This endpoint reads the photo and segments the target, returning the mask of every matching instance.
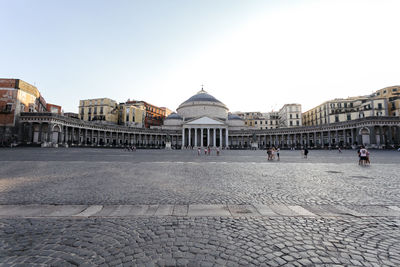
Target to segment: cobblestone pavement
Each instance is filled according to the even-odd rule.
[[[223,151],[221,156],[197,156],[197,151],[163,151],[153,150],[130,152],[113,149],[46,149],[19,148],[0,150],[0,266],[23,266],[28,265],[49,266],[124,266],[214,266],[297,266],[330,265],[365,266],[400,266],[400,153],[392,151],[372,151],[372,166],[360,168],[354,151],[345,151],[341,155],[336,151],[310,151],[309,159],[303,159],[298,151],[281,151],[281,161],[267,162],[265,151]],[[49,217],[47,211],[55,212],[59,209],[66,212],[61,216]],[[172,208],[172,213],[158,214],[156,210]],[[240,211],[246,207],[251,210],[250,215]],[[24,212],[32,216],[16,216],[17,212]],[[130,215],[133,210],[142,210],[138,214]],[[225,208],[229,214],[220,214]]]

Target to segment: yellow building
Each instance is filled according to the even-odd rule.
[[[118,110],[118,106],[117,102],[111,99],[107,98],[99,98],[95,99],[80,100],[79,111],[79,119],[86,121],[104,121],[113,123],[117,124],[119,115]]]
[[[348,121],[366,117],[379,116],[388,116],[387,100],[384,98],[371,95],[373,96],[363,96],[351,97],[344,99],[336,99],[325,102],[318,106],[307,111],[302,114],[303,125],[306,126],[322,125],[331,123]]]
[[[145,119],[146,113],[146,108],[144,105],[140,105],[129,103],[121,103],[119,106],[119,112],[120,116],[119,119],[119,124],[120,124],[131,127],[136,127],[143,128],[144,126]]]
[[[392,87],[387,87],[376,91],[375,95],[377,96],[375,97],[383,97],[387,99],[388,103],[388,112],[389,116],[400,116],[400,86],[390,86]]]

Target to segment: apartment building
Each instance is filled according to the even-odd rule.
[[[387,116],[388,114],[387,99],[377,96],[372,95],[370,96],[363,96],[351,97],[344,99],[336,99],[324,102],[318,106],[307,111],[302,114],[303,123],[305,126],[322,125],[338,122],[341,122],[353,120],[360,118],[375,116]]]

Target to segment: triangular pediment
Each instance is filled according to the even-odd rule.
[[[186,125],[223,125],[225,124],[220,121],[204,116],[205,117],[198,118],[193,120],[186,123]]]

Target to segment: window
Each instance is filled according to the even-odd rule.
[[[397,92],[397,88],[394,88],[393,87],[392,92]]]
[[[255,121],[255,126],[257,123],[257,121]]]
[[[382,109],[382,103],[378,103],[378,109]]]
[[[91,108],[88,108],[88,114],[91,114]]]
[[[88,119],[88,121],[91,121],[91,116],[89,114]]]
[[[347,114],[347,120],[350,121],[351,119],[351,114]]]
[[[350,103],[350,107],[353,107],[353,103]]]
[[[347,103],[344,103],[344,107],[347,108]]]
[[[290,126],[293,126],[293,121],[290,121]]]
[[[298,127],[299,125],[299,121],[297,119],[296,124]]]
[[[290,114],[290,119],[292,119],[292,114]]]
[[[97,107],[94,107],[94,113],[96,116],[97,112]]]
[[[296,116],[297,120],[299,118],[299,114],[297,112]]]
[[[81,115],[85,114],[84,113],[84,108],[81,108]]]
[[[100,114],[103,114],[103,107],[100,107]]]
[[[3,111],[7,112],[11,112],[12,108],[12,104],[8,103],[7,105],[6,103],[5,110]]]
[[[337,115],[335,115],[335,122],[339,122],[339,116]]]

